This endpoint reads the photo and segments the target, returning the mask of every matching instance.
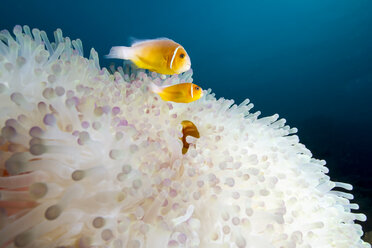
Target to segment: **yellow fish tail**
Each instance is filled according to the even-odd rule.
[[[165,86],[161,87],[156,85],[153,83],[151,83],[150,86],[150,90],[155,93],[159,95],[160,96],[162,100],[167,101],[174,99],[172,98],[180,97],[181,94],[177,92],[173,92],[173,94],[169,94],[171,93],[165,91],[165,90],[167,87]]]
[[[114,46],[116,47],[112,47],[109,54],[105,56],[108,58],[114,58],[130,60],[131,59],[134,57],[134,53],[132,48],[131,47],[119,46]]]
[[[151,82],[149,88],[150,86],[150,90],[153,92],[158,94],[161,93],[162,90],[161,87],[160,87],[155,84]]]

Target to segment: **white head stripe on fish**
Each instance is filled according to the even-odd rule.
[[[177,50],[182,46],[178,46],[175,50],[171,60],[170,67],[170,69],[172,69],[172,65],[177,52]]]
[[[191,87],[191,96],[193,99],[193,85],[191,84],[190,83]]]

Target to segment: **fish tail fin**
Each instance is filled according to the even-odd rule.
[[[162,92],[162,88],[159,86],[151,82],[149,86],[150,91],[151,91],[158,94]]]
[[[129,59],[133,58],[133,51],[131,47],[119,46],[116,46],[112,47],[109,54],[105,56],[107,57],[105,58],[112,58],[125,59],[129,60]]]

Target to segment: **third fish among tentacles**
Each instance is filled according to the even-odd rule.
[[[181,139],[183,143],[182,154],[184,154],[188,151],[190,144],[186,142],[186,138],[187,136],[191,136],[196,138],[200,138],[200,135],[198,130],[194,123],[190,121],[186,120],[185,120],[181,122],[182,126],[182,131],[183,135]]]

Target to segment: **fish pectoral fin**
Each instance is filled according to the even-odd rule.
[[[185,103],[189,102],[189,98],[184,95],[186,94],[181,93],[177,93],[179,94],[175,94],[171,97],[174,99],[170,100],[176,102],[181,102]]]
[[[137,66],[140,68],[147,69],[151,71],[155,71],[155,72],[159,73],[157,69],[158,68],[153,67],[150,62],[150,61],[144,58],[145,57],[137,56],[138,61],[137,62]]]
[[[184,94],[180,92],[176,92],[178,93],[174,93],[171,95],[175,98],[179,99],[180,98],[184,98]]]
[[[137,58],[143,63],[149,66],[150,66],[151,62],[143,57],[142,56],[138,56],[137,54]]]
[[[184,100],[184,94],[180,93],[182,92],[177,92],[165,93],[159,92],[161,93],[158,93],[161,97],[163,100],[168,101],[172,101],[177,102],[182,101],[183,98]]]
[[[158,70],[157,66],[153,67],[155,66],[147,59],[141,56],[137,56],[137,57],[141,64],[145,65],[146,66],[142,66],[146,69],[150,69],[148,70],[154,71],[158,73],[163,73]],[[164,63],[166,66],[166,60],[162,61],[158,61],[160,68],[161,67],[163,67]]]

